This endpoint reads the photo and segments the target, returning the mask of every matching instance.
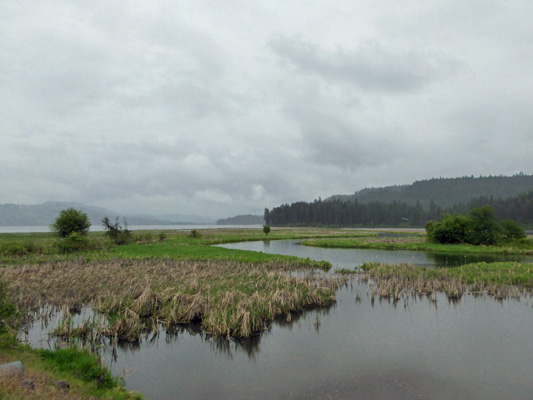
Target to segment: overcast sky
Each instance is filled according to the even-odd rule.
[[[49,200],[74,201],[109,208],[120,213],[167,213],[198,214],[217,218],[262,211],[284,203],[350,193],[363,188],[407,183],[432,177],[533,174],[533,4],[532,0],[332,1],[159,0],[111,1],[4,0],[0,12],[0,203],[36,204]]]

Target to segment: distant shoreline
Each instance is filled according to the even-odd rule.
[[[205,224],[185,224],[181,225],[131,225],[127,228],[134,231],[139,230],[181,230],[204,229],[220,229],[229,228],[252,229],[258,229],[262,228],[262,225],[227,225]],[[0,233],[39,233],[50,232],[50,226],[0,226]],[[99,226],[91,226],[91,231],[100,232],[104,230],[103,227],[98,225]]]

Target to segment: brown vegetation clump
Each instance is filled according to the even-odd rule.
[[[222,260],[210,261],[199,261],[164,259],[116,259],[103,261],[68,261],[25,266],[0,270],[0,281],[5,282],[8,295],[20,308],[38,311],[45,307],[63,311],[64,321],[68,316],[68,310],[78,310],[86,306],[105,316],[106,323],[102,323],[102,319],[90,321],[75,327],[66,322],[55,332],[62,336],[81,335],[96,337],[100,335],[136,341],[144,332],[157,330],[160,323],[169,327],[178,323],[199,322],[206,331],[216,335],[246,337],[268,328],[274,318],[311,306],[319,306],[332,303],[337,287],[349,278],[341,276],[328,276],[323,271],[310,270],[300,271],[302,267],[289,262],[276,261],[259,264],[248,264]]]

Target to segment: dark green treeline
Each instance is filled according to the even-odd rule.
[[[533,226],[533,191],[526,194],[502,200],[489,197],[480,197],[467,203],[457,204],[448,208],[441,208],[432,200],[428,208],[424,208],[419,201],[414,205],[409,205],[403,202],[394,202],[390,203],[376,202],[361,203],[356,200],[344,201],[336,199],[327,201],[317,200],[313,202],[299,202],[282,205],[271,210],[265,209],[264,217],[266,224],[275,226],[294,225],[365,226],[399,226],[422,227],[428,221],[438,219],[442,213],[462,213],[483,205],[489,205],[494,208],[496,217],[500,219],[512,219],[524,226]]]

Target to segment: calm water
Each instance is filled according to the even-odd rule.
[[[312,310],[292,316],[292,322],[278,321],[269,331],[248,341],[215,340],[204,334],[195,326],[185,326],[170,334],[163,333],[138,345],[120,346],[113,361],[110,350],[105,356],[115,374],[125,373],[126,388],[141,391],[150,399],[418,399],[533,399],[533,383],[531,372],[533,353],[533,298],[500,302],[491,299],[466,296],[457,304],[452,304],[441,294],[435,304],[425,300],[410,300],[408,304],[393,305],[386,301],[371,303],[367,295],[367,287],[355,280],[353,285],[339,290],[336,304],[328,309]],[[354,267],[365,261],[409,262],[419,265],[437,265],[440,261],[421,253],[322,249],[299,246],[292,241],[276,242],[234,243],[223,247],[245,249],[329,260],[337,267]],[[361,293],[361,302],[355,302],[355,292]],[[37,334],[34,329],[31,340],[37,345]]]

